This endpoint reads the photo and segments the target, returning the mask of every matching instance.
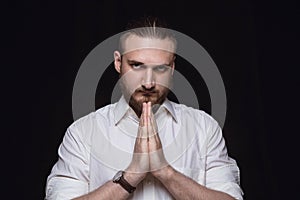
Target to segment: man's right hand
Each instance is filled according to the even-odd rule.
[[[135,143],[133,155],[132,160],[129,166],[125,171],[124,177],[128,182],[134,186],[135,186],[145,178],[147,174],[150,171],[149,166],[148,140],[148,131],[147,129],[149,121],[147,119],[147,114],[146,112],[147,108],[147,104],[143,102],[143,106],[142,113],[140,118],[139,127]]]

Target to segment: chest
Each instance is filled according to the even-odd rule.
[[[94,135],[91,147],[90,160],[90,190],[94,189],[105,183],[113,178],[117,171],[126,169],[131,161],[138,128],[138,123],[128,120],[117,126],[113,126],[104,132],[98,130]],[[206,151],[204,143],[205,138],[200,136],[203,135],[198,127],[190,124],[182,124],[176,123],[169,119],[158,123],[159,134],[162,144],[165,157],[168,162],[173,168],[200,183],[205,185],[205,173]],[[146,184],[142,187],[150,187],[150,185],[157,188],[162,188],[159,183],[154,180],[150,184]],[[145,180],[145,182],[150,182]]]

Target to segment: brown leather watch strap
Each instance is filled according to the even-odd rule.
[[[124,175],[124,171],[121,171],[117,172],[117,173],[113,179],[113,182],[116,183],[120,184],[128,193],[133,193],[135,191],[136,187],[134,187],[128,183],[125,179],[123,175]]]
[[[133,193],[135,191],[136,187],[134,187],[128,183],[125,179],[123,175],[122,175],[120,179],[119,184],[126,190],[130,193]]]

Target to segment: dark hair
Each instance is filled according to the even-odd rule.
[[[151,16],[145,16],[138,19],[133,20],[128,23],[126,27],[126,31],[121,35],[119,42],[119,48],[122,53],[124,50],[124,42],[131,34],[136,35],[140,37],[150,38],[165,39],[170,39],[173,43],[175,48],[174,51],[176,51],[177,43],[175,36],[170,29],[167,28],[168,26],[165,20],[163,20],[157,17]]]
[[[134,19],[128,22],[126,27],[125,29],[127,30],[139,28],[146,27],[156,27],[165,28],[169,28],[167,23],[165,19],[154,16],[150,16],[150,15],[148,16],[144,16],[138,19]]]

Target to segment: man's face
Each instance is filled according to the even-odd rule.
[[[131,107],[135,110],[137,114],[140,114],[142,103],[151,101],[152,105],[161,104],[165,99],[169,91],[172,76],[174,68],[174,53],[164,50],[170,47],[170,41],[166,39],[166,40],[143,38],[135,36],[127,39],[127,42],[138,44],[135,48],[125,48],[125,52],[122,56],[118,55],[118,52],[115,52],[115,65],[117,70],[120,74],[121,79],[120,84],[121,88],[126,100],[128,101]],[[150,47],[146,44],[152,43]]]

